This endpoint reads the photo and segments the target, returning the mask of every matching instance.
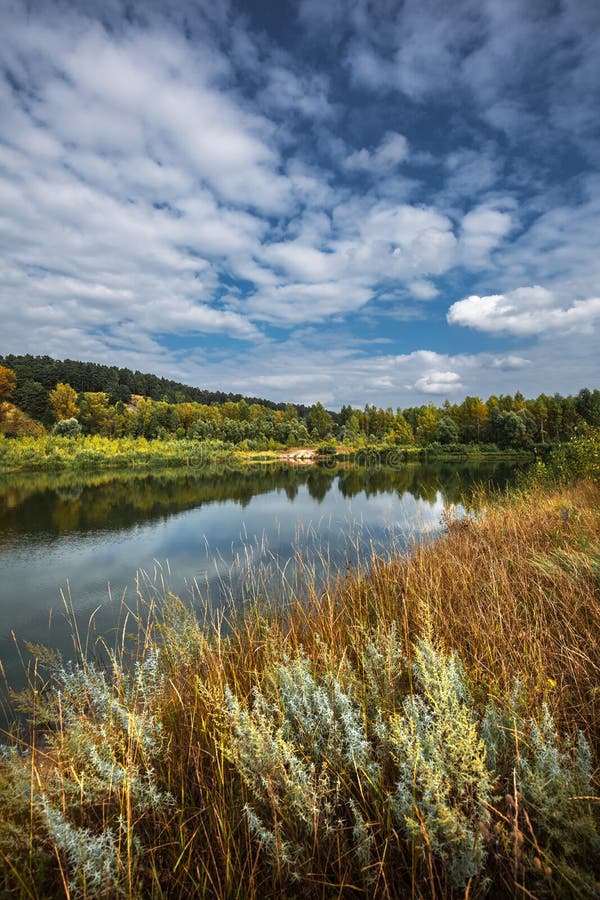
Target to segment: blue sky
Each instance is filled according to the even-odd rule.
[[[596,0],[295,0],[187,0],[177,3],[84,0],[76,3],[0,0],[0,264],[1,352],[32,352],[128,366],[210,388],[307,403],[401,406],[503,392],[571,392],[600,385],[600,273],[600,6]]]

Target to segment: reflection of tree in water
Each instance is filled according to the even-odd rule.
[[[57,495],[55,504],[52,513],[52,521],[55,531],[62,534],[69,533],[78,529],[81,513],[81,502],[79,497],[75,497],[69,498],[62,495]]]
[[[502,488],[514,480],[516,467],[509,463],[431,463],[427,464],[408,464],[399,468],[371,467],[354,467],[343,470],[339,477],[339,489],[344,497],[351,498],[363,493],[368,497],[383,493],[395,493],[400,498],[407,492],[416,499],[432,503],[436,501],[440,492],[447,503],[454,504],[462,503],[465,507],[471,507],[476,489],[482,485],[489,488]]]
[[[293,501],[297,497],[298,491],[298,485],[296,482],[292,482],[284,486],[284,490],[288,500]]]
[[[316,500],[317,502],[321,503],[331,488],[335,475],[331,470],[319,467],[315,467],[308,470],[308,476],[306,482],[308,491],[312,499]]]
[[[81,484],[66,484],[68,485],[57,487],[56,492],[57,496],[67,501],[76,500],[81,496],[82,488]]]
[[[7,483],[0,482],[0,534],[47,531],[54,534],[75,531],[127,529],[139,523],[215,502],[235,502],[245,508],[255,496],[283,490],[291,502],[295,499],[301,486],[305,486],[311,498],[321,504],[336,480],[342,497],[351,498],[363,493],[368,497],[393,492],[400,498],[407,493],[420,500],[434,502],[440,492],[448,503],[471,505],[474,485],[483,483],[502,487],[514,477],[515,468],[507,464],[444,464],[407,465],[394,469],[376,466],[330,468],[322,466],[300,467],[266,466],[237,470],[215,467],[198,470],[156,472],[144,475],[133,473],[98,473],[89,477],[76,473],[57,475],[25,476]]]

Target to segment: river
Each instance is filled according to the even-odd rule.
[[[91,651],[100,637],[109,643],[117,639],[126,616],[140,612],[140,596],[159,600],[168,590],[194,602],[201,594],[213,603],[244,601],[281,588],[281,571],[290,585],[310,573],[319,581],[329,572],[368,561],[372,549],[381,554],[402,552],[415,540],[436,535],[443,527],[443,511],[448,507],[461,516],[473,509],[474,486],[480,484],[502,489],[514,479],[516,468],[506,463],[454,464],[405,465],[394,469],[375,466],[311,466],[299,467],[263,466],[240,471],[219,469],[144,474],[103,472],[92,475],[65,473],[57,475],[22,474],[0,478],[0,659],[10,684],[22,685],[28,658],[23,642],[43,643],[58,648],[68,657],[73,655],[73,624]]]

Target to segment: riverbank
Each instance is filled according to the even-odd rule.
[[[333,443],[316,446],[279,448],[263,451],[248,451],[220,441],[202,441],[183,439],[112,438],[97,436],[81,436],[74,438],[51,435],[8,438],[0,434],[0,474],[23,471],[57,472],[67,470],[136,469],[140,470],[164,467],[201,467],[213,464],[225,464],[238,467],[273,462],[283,462],[290,465],[307,465],[348,461],[361,465],[401,465],[412,462],[480,460],[532,460],[531,452],[519,450],[499,450],[495,446],[483,445],[413,447],[387,446],[352,447]]]
[[[68,889],[89,896],[234,896],[244,884],[244,897],[363,895],[382,897],[483,896],[491,884],[495,895],[594,897],[599,877],[597,749],[600,744],[599,644],[600,618],[600,488],[590,480],[571,487],[541,489],[492,502],[478,521],[447,521],[446,536],[434,544],[416,547],[410,556],[332,579],[329,589],[318,595],[309,582],[283,606],[274,598],[222,616],[195,613],[175,598],[167,598],[162,611],[139,607],[134,674],[117,654],[110,672],[102,674],[85,662],[69,668],[41,650],[28,701],[38,734],[4,753],[0,767],[3,816],[0,825],[0,890],[30,896],[65,896]]]

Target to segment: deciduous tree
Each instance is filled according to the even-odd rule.
[[[59,382],[56,386],[50,393],[49,397],[56,420],[59,421],[77,417],[80,411],[77,401],[77,392],[72,388],[70,384]]]
[[[17,380],[14,371],[7,367],[0,365],[0,403],[10,399],[16,386]]]

